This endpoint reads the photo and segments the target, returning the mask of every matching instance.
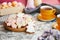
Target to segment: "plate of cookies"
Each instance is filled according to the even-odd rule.
[[[22,13],[16,13],[18,14],[13,14],[8,17],[4,23],[4,28],[11,31],[16,32],[23,32],[30,33],[31,34],[35,32],[35,23],[33,22],[35,22],[31,15],[26,14]]]

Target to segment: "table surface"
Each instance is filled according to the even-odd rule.
[[[52,28],[52,25],[55,21],[48,22],[38,21],[37,18],[36,19],[37,14],[37,13],[33,15],[33,19],[34,17],[36,20],[35,25],[36,25],[35,29],[36,27],[36,32],[33,34],[29,34],[22,32],[13,32],[5,30],[2,24],[3,24],[3,23],[7,18],[9,15],[1,17],[0,18],[0,40],[37,40],[37,36],[43,34],[41,33],[45,30],[48,30]],[[57,9],[59,7],[58,5]]]
[[[41,30],[43,31],[43,30],[47,29],[51,29],[52,26],[51,26],[53,22],[45,22],[37,21],[36,16],[38,15],[36,14],[32,17],[36,19],[36,23],[35,21],[36,26],[35,29],[36,27],[36,32],[33,34],[29,34],[22,32],[13,32],[5,30],[2,24],[2,21],[3,23],[5,19],[6,20],[8,16],[6,16],[0,17],[0,40],[32,40],[34,36],[38,34],[39,32],[39,34],[42,33]],[[44,28],[44,26],[45,26],[45,27]],[[49,28],[49,27],[50,27],[51,28]]]

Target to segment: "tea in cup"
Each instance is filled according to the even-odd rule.
[[[60,30],[60,14],[57,14],[56,19],[57,25],[59,26],[56,26],[56,29]]]
[[[48,6],[41,6],[40,11],[41,15],[44,20],[50,20],[56,17],[54,16],[56,15],[54,15],[56,11],[57,10],[52,7]]]

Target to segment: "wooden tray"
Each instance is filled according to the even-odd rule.
[[[2,9],[0,9],[0,16],[11,14],[15,13],[22,12],[24,8],[23,6],[18,6],[20,7],[14,7]]]

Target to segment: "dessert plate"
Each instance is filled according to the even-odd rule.
[[[46,20],[41,17],[41,14],[37,14],[40,15],[40,18],[37,18],[41,21],[52,21],[56,19],[54,18],[50,20]]]

